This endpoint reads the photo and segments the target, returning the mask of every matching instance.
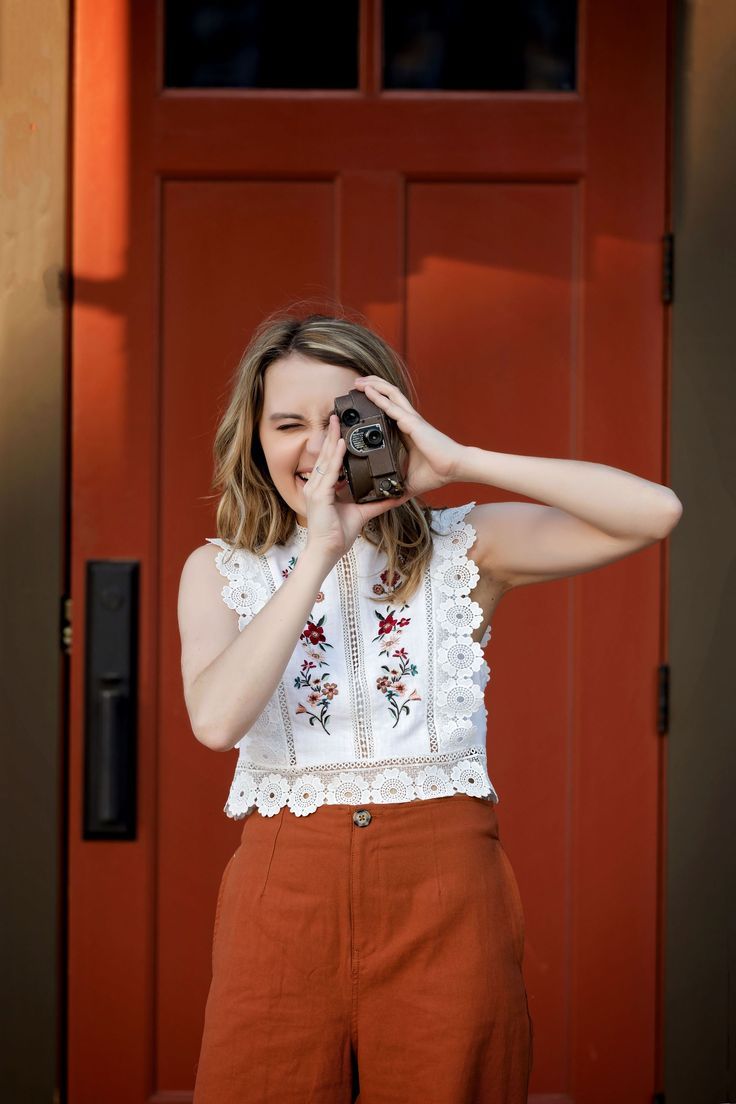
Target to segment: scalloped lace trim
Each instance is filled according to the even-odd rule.
[[[285,805],[297,816],[308,815],[324,804],[344,804],[389,803],[436,798],[461,793],[497,802],[499,798],[487,774],[484,748],[473,747],[465,749],[460,758],[449,755],[386,760],[372,766],[344,764],[333,767],[261,769],[238,762],[224,811],[231,819],[242,819],[257,809],[262,816],[274,816]]]

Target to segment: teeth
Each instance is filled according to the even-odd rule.
[[[311,472],[305,474],[297,472],[296,474],[303,482],[307,482],[307,475],[311,475]],[[337,481],[337,483],[341,483],[346,481],[346,477],[342,474]]]

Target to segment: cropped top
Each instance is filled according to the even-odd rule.
[[[476,502],[432,511],[433,549],[424,577],[409,603],[396,604],[391,595],[401,576],[387,577],[387,556],[361,534],[326,576],[280,681],[266,707],[236,745],[238,758],[224,813],[239,820],[256,810],[269,817],[285,806],[298,817],[313,813],[320,805],[399,802],[448,796],[457,792],[496,802],[500,801],[487,773],[485,688],[491,671],[482,653],[492,634],[489,625],[481,642],[472,641],[472,632],[482,623],[483,610],[469,595],[479,579],[479,569],[467,552],[476,539],[475,529],[464,517]],[[231,547],[220,538],[206,538],[219,548],[214,564],[227,581],[221,593],[226,605],[237,613],[239,631],[249,624],[292,571],[307,540],[307,529],[296,523],[292,537],[261,555]]]

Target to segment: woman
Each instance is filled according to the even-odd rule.
[[[365,1104],[522,1104],[527,1098],[534,1037],[523,978],[524,917],[515,876],[499,838],[496,792],[486,770],[484,689],[490,673],[483,654],[500,597],[514,587],[601,567],[666,537],[680,518],[681,504],[671,489],[596,463],[500,454],[460,443],[425,421],[412,402],[408,371],[396,352],[367,327],[342,317],[285,313],[264,320],[244,353],[215,443],[219,535],[191,553],[181,575],[179,610],[185,699],[196,738],[212,750],[240,750],[225,813],[245,820],[240,845],[224,869],[216,907],[209,991],[193,1104],[344,1102],[358,1098]],[[346,447],[333,409],[336,396],[362,391],[399,428],[403,496],[368,504],[354,503],[342,474]],[[454,482],[475,482],[509,490],[546,503],[499,502],[430,509],[420,496]]]

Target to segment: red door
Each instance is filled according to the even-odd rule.
[[[353,29],[347,0],[323,24],[226,26],[207,39],[207,26],[143,0],[78,0],[75,11],[73,211],[72,542],[74,630],[70,726],[68,1079],[71,1104],[190,1099],[210,972],[210,941],[217,885],[242,828],[221,813],[236,757],[208,752],[191,734],[182,696],[176,602],[181,564],[215,530],[210,486],[212,436],[238,356],[263,313],[297,299],[356,308],[408,357],[425,416],[455,438],[494,451],[595,460],[666,484],[667,320],[660,289],[660,241],[667,228],[667,106],[668,8],[665,0],[580,3],[572,64],[563,20],[549,41],[535,24],[401,25],[393,5],[384,49],[380,3],[364,0]],[[647,1103],[660,1084],[660,928],[664,756],[656,722],[656,674],[665,656],[665,563],[656,546],[597,572],[515,591],[500,605],[489,650],[489,769],[500,796],[499,817],[524,900],[527,928],[525,975],[535,1033],[532,1099],[598,1104]],[[139,563],[138,623],[134,628],[136,747],[128,832],[90,834],[85,803],[92,735],[84,706],[101,692],[85,656],[95,602],[86,567],[93,560]],[[427,497],[433,504],[515,498],[495,486],[461,485]],[[125,728],[109,694],[106,700],[114,740]],[[575,7],[548,0],[553,15]]]

